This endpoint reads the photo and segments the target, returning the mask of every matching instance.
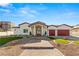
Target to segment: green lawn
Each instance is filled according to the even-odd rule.
[[[79,45],[79,40],[75,41],[74,40],[74,44],[75,44]]]
[[[68,44],[70,41],[69,40],[61,39],[57,39],[54,41],[58,44]]]
[[[0,46],[9,42],[14,40],[21,39],[23,37],[15,36],[11,36],[13,37],[8,37],[0,38]]]

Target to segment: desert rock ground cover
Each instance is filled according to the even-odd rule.
[[[26,44],[25,43],[27,39],[26,40],[24,39],[18,39],[20,40],[15,40],[5,44],[2,46],[0,46],[0,56],[17,56],[21,54],[23,50],[24,49],[21,49],[22,44]]]
[[[57,47],[64,55],[69,56],[79,56],[79,45],[69,44],[71,45],[66,45],[61,47]]]
[[[72,41],[74,40],[64,39],[60,39],[56,38],[58,39],[51,39],[51,41],[50,41],[52,45],[56,46],[54,47],[60,50],[65,56],[79,56],[79,40],[76,40]]]
[[[16,56],[20,55],[20,52],[21,54],[23,50],[20,48],[20,45],[16,45],[14,46],[9,46],[0,48],[0,56]]]

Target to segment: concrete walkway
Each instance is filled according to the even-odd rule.
[[[22,56],[63,56],[63,55],[58,49],[54,48],[52,49],[26,49],[19,55]],[[46,40],[41,40],[40,42],[33,43],[29,43],[22,46],[24,47],[54,47]]]
[[[53,47],[53,45],[52,45],[46,40],[40,40],[39,42],[29,43],[22,46],[24,47]],[[29,40],[32,41],[34,40]]]
[[[36,50],[34,49],[30,50],[32,49],[27,49],[24,51],[23,52],[20,56],[64,56],[59,50],[55,48],[56,49],[36,49]]]

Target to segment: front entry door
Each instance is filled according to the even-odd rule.
[[[36,30],[36,34],[37,36],[41,36],[41,27],[37,27]]]

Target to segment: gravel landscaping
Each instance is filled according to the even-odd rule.
[[[60,47],[56,47],[66,56],[79,56],[79,45],[69,44],[71,45],[67,45]]]
[[[16,45],[14,46],[1,47],[0,50],[0,56],[16,56],[20,55],[23,51],[20,47],[20,45]]]
[[[37,39],[27,38],[26,37],[21,39],[15,40],[14,40],[5,44],[1,46],[0,47],[0,56],[18,56],[25,50],[21,48],[23,47],[22,46],[26,44],[31,43],[39,42],[41,41]]]
[[[0,56],[18,56],[25,50],[20,47],[24,44],[26,44],[24,43],[28,40],[26,39],[28,38],[24,39],[15,40],[3,45],[3,46],[0,47]]]
[[[56,38],[58,39],[51,39],[50,42],[53,46],[54,44],[54,47],[58,49],[66,56],[79,56],[79,40],[74,40],[64,39],[60,39]]]

